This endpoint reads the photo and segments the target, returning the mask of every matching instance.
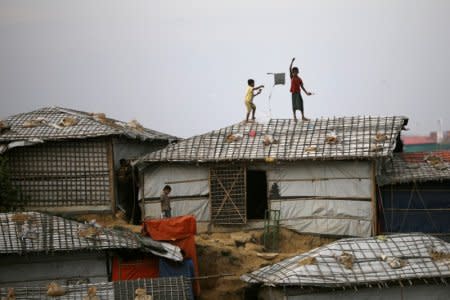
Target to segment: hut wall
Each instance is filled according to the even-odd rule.
[[[160,201],[160,194],[164,186],[168,184],[172,187],[171,197],[172,215],[176,216],[185,215],[194,215],[198,222],[208,222],[210,218],[209,189],[209,168],[204,166],[186,165],[160,165],[146,168],[143,173],[143,184],[139,194],[140,200],[145,199],[145,216],[152,218],[159,218],[161,214]]]
[[[269,201],[269,208],[280,211],[280,221],[282,226],[301,232],[335,235],[356,236],[370,236],[372,227],[371,191],[373,182],[371,176],[371,163],[367,161],[306,161],[293,164],[285,164],[272,167],[267,170]]]
[[[434,181],[405,184],[386,185],[379,188],[379,197],[381,202],[380,221],[382,232],[388,233],[403,232],[422,232],[440,236],[440,237],[448,240],[450,237],[450,220],[449,216],[450,208],[450,180],[444,181]]]
[[[108,281],[107,260],[105,254],[98,252],[88,252],[84,253],[65,253],[46,255],[31,255],[26,257],[17,255],[13,256],[4,256],[0,257],[0,287],[25,286],[44,286],[52,281],[55,281],[61,284],[73,284],[78,281],[92,283]]]
[[[268,208],[281,211],[280,221],[282,226],[301,232],[335,235],[356,236],[370,236],[372,227],[372,166],[370,161],[304,161],[295,163],[275,164],[253,163],[246,166],[250,170],[261,170],[266,171],[268,188]],[[143,173],[143,188],[140,193],[141,199],[145,199],[145,217],[160,218],[160,207],[159,196],[164,184],[170,184],[172,188],[173,215],[183,215],[192,214],[201,222],[211,222],[211,217],[209,195],[209,183],[208,179],[209,167],[204,165],[167,165],[149,166]]]
[[[111,180],[110,173],[112,169],[111,162],[108,158],[110,154],[110,141],[106,139],[50,142],[33,146],[16,148],[7,153],[13,182],[18,188],[27,202],[27,206],[32,209],[48,209],[57,208],[63,210],[67,207],[68,211],[81,210],[111,210]]]
[[[381,288],[376,287],[372,288],[360,288],[356,291],[353,289],[339,290],[324,292],[305,292],[305,290],[298,289],[296,292],[291,289],[287,289],[285,298],[273,298],[276,299],[299,300],[317,300],[340,299],[358,300],[359,299],[375,300],[384,299],[409,299],[416,300],[423,299],[431,300],[434,299],[447,299],[450,292],[450,286],[442,284],[432,284],[430,285],[413,285],[411,286],[407,285],[403,287],[399,286],[392,286],[388,288]],[[264,297],[260,299],[269,299]],[[264,292],[260,293],[264,295]]]

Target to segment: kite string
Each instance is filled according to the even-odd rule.
[[[272,92],[273,94],[273,88],[274,88],[276,84],[274,84],[271,89],[271,90],[269,94],[268,100],[269,114],[269,119],[273,118],[272,117],[271,102]]]

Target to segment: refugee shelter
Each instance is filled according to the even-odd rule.
[[[165,278],[143,279],[125,281],[107,282],[103,282],[92,284],[81,283],[69,285],[62,285],[61,288],[65,291],[64,295],[56,297],[50,297],[47,293],[48,289],[44,286],[23,286],[14,288],[15,300],[44,300],[57,299],[61,300],[86,299],[91,300],[96,298],[85,298],[88,294],[89,289],[95,288],[97,297],[102,300],[116,300],[135,299],[136,289],[145,289],[146,295],[152,296],[152,300],[194,300],[189,293],[190,285],[190,279],[182,277],[173,277],[171,278]],[[0,288],[0,296],[3,300],[8,294],[8,288]]]
[[[128,255],[136,259],[141,256],[164,258],[175,261],[182,261],[183,257],[179,248],[168,243],[154,241],[149,238],[140,238],[135,234],[126,230],[115,230],[102,227],[94,222],[85,224],[72,220],[37,212],[26,212],[22,213],[0,213],[0,287],[29,286],[39,286],[54,281],[64,285],[69,285],[77,282],[94,283],[108,281],[122,270],[111,263],[116,259]]]
[[[0,152],[7,157],[12,180],[25,201],[29,210],[46,210],[70,212],[91,211],[114,211],[117,204],[122,201],[132,202],[132,199],[118,201],[118,194],[115,173],[119,168],[121,159],[129,160],[134,159],[141,155],[164,147],[178,138],[145,128],[136,121],[127,123],[108,118],[103,113],[89,113],[58,107],[46,107],[31,112],[14,115],[0,122]],[[121,205],[132,209],[128,202]],[[132,188],[127,194],[133,194]]]
[[[279,221],[282,226],[301,232],[350,236],[369,236],[375,227],[376,217],[375,173],[379,163],[392,155],[398,136],[407,119],[403,117],[380,117],[360,116],[324,118],[297,123],[288,119],[273,119],[266,123],[240,123],[204,134],[192,137],[162,149],[145,155],[135,162],[140,171],[140,187],[139,198],[145,202],[145,217],[160,218],[159,196],[164,184],[172,185],[172,212],[175,216],[191,214],[195,216],[199,224],[228,225],[242,226],[254,220],[263,220],[267,209],[279,212]]]
[[[411,232],[423,232],[438,236],[448,241],[450,237],[450,149],[445,151],[405,153],[395,154],[392,161],[388,161],[378,178],[379,187],[378,189],[379,217],[380,231],[386,233]]]
[[[450,293],[450,287],[447,282],[450,277],[450,244],[435,237],[419,233],[399,234],[366,238],[358,238],[342,239],[335,242],[241,276],[241,280],[253,285],[254,291],[261,299],[334,299],[339,298],[356,299],[445,299]]]

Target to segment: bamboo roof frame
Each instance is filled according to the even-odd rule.
[[[257,160],[270,162],[275,161],[285,161],[327,159],[345,160],[350,159],[374,159],[392,155],[397,139],[407,118],[402,116],[384,117],[359,116],[355,117],[343,117],[323,118],[299,122],[289,119],[273,119],[266,123],[249,123],[243,122],[227,127],[192,137],[158,151],[146,155],[137,160],[136,163],[163,162],[213,162],[242,160],[247,161]]]

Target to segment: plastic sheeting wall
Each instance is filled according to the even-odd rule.
[[[265,170],[267,174],[269,199],[269,207],[281,211],[280,221],[283,226],[301,232],[364,237],[371,235],[372,221],[372,206],[371,201],[372,179],[371,161],[303,161],[289,164],[251,164],[246,167],[253,170]],[[169,184],[173,187],[172,196],[172,211],[175,216],[191,214],[195,216],[197,220],[207,222],[211,220],[210,214],[208,168],[203,166],[159,166],[144,170],[144,195],[146,200],[145,211],[147,217],[160,218],[160,212],[159,195],[164,184]],[[273,196],[272,186],[275,182],[278,187],[277,196]]]
[[[107,263],[107,259],[104,253],[94,251],[87,253],[69,253],[35,256],[31,255],[26,257],[17,255],[11,256],[5,256],[0,259],[0,287],[23,286],[44,286],[50,282],[55,281],[63,285],[80,280],[84,280],[92,283],[108,281]]]
[[[280,221],[283,226],[301,232],[324,234],[352,236],[370,236],[372,225],[371,190],[372,186],[371,171],[371,163],[367,161],[308,161],[285,165],[280,165],[267,170],[269,195],[274,193],[272,184],[276,183],[278,187],[279,199],[270,199],[270,208],[280,210]]]
[[[172,212],[172,216],[193,215],[198,222],[206,222],[210,221],[210,209],[209,198],[187,198],[183,199],[171,199]],[[154,218],[160,218],[161,214],[161,206],[159,200],[152,200],[150,201],[146,200],[145,205],[145,217]]]
[[[399,299],[417,300],[424,299],[432,300],[435,299],[447,299],[450,292],[450,286],[442,284],[434,284],[430,285],[417,285],[401,287],[397,286],[391,286],[388,288],[359,288],[355,291],[354,289],[338,290],[327,292],[317,292],[305,293],[305,289],[298,289],[297,291],[291,288],[286,290],[286,293],[280,288],[264,288],[260,290],[258,297],[263,300],[332,300],[336,299],[359,300],[359,299],[374,300],[390,299],[394,300]]]
[[[172,187],[171,198],[172,216],[190,215],[194,215],[198,221],[210,221],[209,188],[209,168],[190,165],[177,166],[155,166],[147,168],[143,171],[144,177],[144,190],[139,192],[139,196],[142,200],[142,191],[145,200],[145,217],[155,218],[159,218],[161,214],[160,202],[159,199],[162,188],[167,184]]]

